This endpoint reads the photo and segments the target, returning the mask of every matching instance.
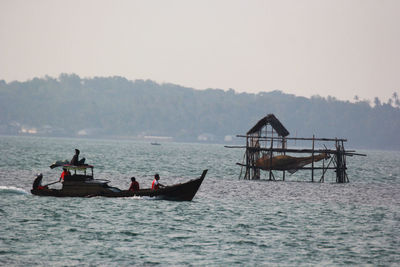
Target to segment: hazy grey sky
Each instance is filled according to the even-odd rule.
[[[119,75],[131,80],[140,79],[151,79],[161,83],[168,82],[199,89],[214,88],[227,89],[232,88],[240,92],[255,92],[277,90],[303,96],[320,95],[352,100],[355,95],[372,100],[376,95],[385,101],[395,91],[400,92],[400,0],[295,0],[291,1],[247,0],[240,1],[228,0],[193,1],[187,0],[145,0],[141,1],[103,0],[88,1],[82,0],[0,0],[0,78],[9,82],[15,80],[23,81],[34,77],[57,76],[61,73],[75,73],[83,77]]]

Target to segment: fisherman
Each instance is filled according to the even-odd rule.
[[[65,168],[63,168],[63,171],[60,177],[59,182],[62,181],[60,182],[64,182],[65,178],[71,176],[71,173]]]
[[[158,182],[160,178],[158,173],[156,173],[154,177],[154,180],[153,180],[151,189],[156,190],[163,187],[165,186],[163,185]]]
[[[80,161],[79,158],[80,151],[77,149],[75,149],[75,154],[72,159],[71,158],[70,164],[76,166],[84,165],[85,161],[85,158],[82,158]]]
[[[45,186],[42,186],[42,180],[43,176],[42,173],[38,173],[33,183],[33,187],[34,191],[36,189],[46,189],[49,187]]]
[[[135,177],[132,177],[131,180],[131,184],[129,188],[129,191],[133,191],[132,192],[140,190],[139,189],[139,184],[136,180]]]

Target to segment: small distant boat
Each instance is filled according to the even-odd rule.
[[[162,145],[160,143],[156,142],[151,142],[151,145],[158,145],[156,146]]]
[[[144,197],[155,197],[158,199],[162,199],[180,201],[191,201],[194,197],[205,177],[208,170],[204,170],[200,177],[186,182],[164,187],[156,190],[150,189],[141,189],[136,191],[122,190],[116,187],[108,186],[109,180],[94,179],[93,174],[93,166],[89,165],[75,166],[67,164],[59,164],[55,163],[50,166],[51,168],[62,167],[74,172],[74,174],[65,177],[61,189],[52,189],[47,186],[57,183],[55,182],[49,184],[41,187],[41,189],[37,188],[32,189],[31,193],[35,195],[42,196],[67,197],[93,197],[97,196],[108,197]],[[84,172],[78,175],[77,171]]]

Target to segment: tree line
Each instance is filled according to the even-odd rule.
[[[231,89],[226,91],[218,89],[197,90],[169,83],[159,84],[150,80],[139,80],[131,81],[121,77],[104,77],[82,78],[74,74],[62,74],[55,78],[50,77],[36,78],[23,82],[14,81],[7,83],[3,80],[0,81],[0,134],[30,134],[58,136],[114,137],[167,136],[177,141],[195,141],[224,142],[231,139],[227,137],[246,133],[259,119],[272,112],[289,131],[293,137],[311,137],[309,136],[347,138],[350,146],[377,149],[400,149],[400,140],[398,136],[400,128],[400,102],[396,91],[386,104],[375,97],[373,106],[368,100],[362,100],[356,95],[354,102],[337,100],[333,97],[314,96],[310,98],[300,97],[279,91],[263,92],[256,94],[238,93]]]

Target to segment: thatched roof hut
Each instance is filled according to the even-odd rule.
[[[267,126],[268,124],[272,126],[273,129],[277,132],[279,136],[285,137],[289,135],[289,132],[273,114],[269,114],[263,118],[254,125],[247,133],[247,135],[251,135],[256,133],[260,133],[263,127]]]

